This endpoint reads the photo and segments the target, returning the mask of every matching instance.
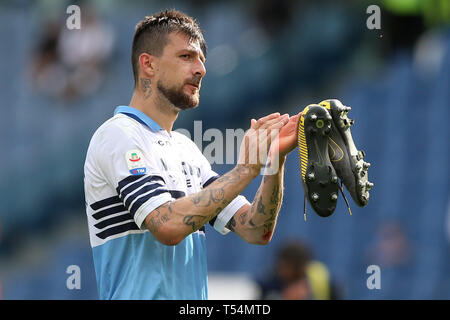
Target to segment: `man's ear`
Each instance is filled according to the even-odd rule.
[[[148,77],[152,78],[154,76],[156,68],[156,57],[147,53],[142,53],[139,57],[139,63],[141,71],[141,76],[146,78]]]

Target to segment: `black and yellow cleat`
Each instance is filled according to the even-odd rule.
[[[300,156],[300,168],[302,181],[305,195],[314,210],[319,216],[326,217],[330,216],[335,210],[337,202],[339,189],[338,184],[338,178],[329,157],[328,146],[328,139],[332,129],[332,120],[331,116],[325,108],[315,104],[311,104],[304,109],[298,121],[298,144]],[[306,205],[304,208],[304,216],[306,221]]]
[[[355,120],[348,119],[347,114],[352,108],[343,105],[338,99],[329,99],[318,103],[323,107],[327,109],[332,117],[332,129],[329,138],[329,155],[333,166],[337,174],[351,195],[354,201],[357,205],[362,207],[368,204],[369,196],[369,190],[373,187],[372,183],[368,181],[368,170],[370,163],[364,161],[365,152],[357,149],[351,134],[350,128],[353,124]]]

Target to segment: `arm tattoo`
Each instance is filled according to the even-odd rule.
[[[221,202],[222,205],[227,205],[231,200],[225,199],[225,188],[229,185],[238,182],[241,178],[241,174],[249,174],[250,170],[244,166],[237,166],[235,171],[233,170],[226,174],[218,178],[213,184],[217,187],[211,186],[194,195],[190,197],[191,201],[198,207],[209,207],[212,203],[216,204]]]
[[[236,220],[235,222],[234,215],[228,223],[227,222],[226,229],[227,227],[230,231],[235,232]]]
[[[262,202],[262,196],[260,196],[258,201],[257,202],[257,212],[262,214],[265,215],[265,207]]]
[[[152,92],[151,83],[151,79],[145,78],[141,78],[141,83],[144,96],[144,99],[148,99],[151,96]]]
[[[159,232],[162,234],[176,232],[181,229],[182,234],[194,232],[201,228],[203,225],[215,217],[238,195],[240,188],[243,184],[247,185],[256,175],[256,171],[254,167],[243,165],[237,165],[234,169],[217,179],[209,186],[199,192],[184,197],[178,201],[169,202],[152,211],[152,213],[145,218],[145,226],[153,233]],[[145,96],[148,97],[152,94],[151,83],[151,79],[140,78],[140,83]],[[241,224],[244,224],[248,214],[247,211],[239,217]],[[232,219],[229,223],[229,228],[234,231],[236,226],[236,220]],[[160,228],[169,221],[172,222],[169,227]]]
[[[230,221],[227,223],[226,228],[227,228],[232,231],[235,232],[236,222],[235,216],[238,220],[241,225],[244,225],[247,221],[249,210],[245,210],[240,214],[236,217],[236,215],[232,217]]]
[[[270,211],[270,217],[266,220],[271,222],[274,221],[276,218],[277,210],[276,208],[272,208]]]
[[[249,229],[253,229],[257,234],[260,237],[265,241],[269,241],[272,237],[278,213],[280,209],[282,197],[283,189],[277,177],[265,175],[263,178],[262,184],[255,196],[250,210],[249,211],[249,217],[247,218],[245,213],[238,217],[240,222],[248,223]],[[277,180],[271,180],[275,178]]]
[[[247,221],[248,214],[249,210],[245,210],[247,211],[242,212],[240,216],[239,217],[239,221],[241,225],[244,225]]]
[[[207,207],[211,205],[211,202],[216,203],[218,203],[224,200],[225,194],[225,192],[223,188],[217,188],[215,189],[209,190],[205,190],[205,192],[201,192],[195,196],[191,197],[191,201],[196,205],[199,207]],[[208,195],[209,192],[209,197]],[[223,202],[221,203],[224,204]]]
[[[205,216],[199,215],[188,215],[183,217],[183,223],[186,225],[191,226],[193,232],[199,229],[207,222],[223,210],[223,209],[224,208],[220,207],[216,209],[214,214],[212,215]]]
[[[219,188],[211,191],[211,199],[214,203],[218,203],[224,199],[225,193],[224,189],[223,188]]]
[[[206,217],[195,215],[188,215],[183,217],[183,223],[186,225],[191,226],[193,232],[199,229],[207,222],[210,217]]]
[[[262,235],[263,240],[269,240],[271,238],[273,231],[273,223],[269,223],[264,225],[264,229],[263,236]]]
[[[193,232],[197,230],[220,213],[223,209],[226,206],[231,202],[233,198],[225,195],[234,192],[226,189],[227,186],[237,183],[242,179],[244,175],[249,175],[252,173],[250,168],[249,168],[244,165],[238,165],[235,169],[216,179],[211,185],[199,192],[188,196],[187,199],[194,204],[193,210],[194,214],[187,215],[183,215],[182,221],[184,225],[189,226],[192,231]],[[236,220],[232,219],[228,224],[230,230],[234,230],[236,225]],[[199,213],[195,214],[196,209],[198,209]],[[206,210],[202,208],[209,208],[210,210]]]
[[[159,209],[155,209],[148,222],[147,226],[149,230],[153,233],[157,233],[159,229],[162,225],[170,220],[170,218],[166,213],[162,213]],[[170,206],[169,204],[169,211],[171,211]]]
[[[272,205],[277,205],[279,204],[280,196],[280,188],[278,184],[274,186],[270,201]]]
[[[195,231],[196,229],[196,225],[195,221],[192,220],[194,220],[194,216],[192,215],[188,215],[183,218],[183,223],[187,225],[190,225],[192,227],[192,231]]]

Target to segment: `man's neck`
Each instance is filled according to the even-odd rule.
[[[173,124],[177,118],[179,110],[178,110],[165,99],[157,96],[156,93],[146,97],[142,92],[135,90],[131,99],[129,106],[130,106],[144,113],[148,116],[169,133],[172,131]]]

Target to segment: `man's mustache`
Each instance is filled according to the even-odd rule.
[[[186,84],[189,84],[194,86],[198,88],[200,88],[201,80],[203,78],[199,77],[193,77],[189,79],[186,82]]]

